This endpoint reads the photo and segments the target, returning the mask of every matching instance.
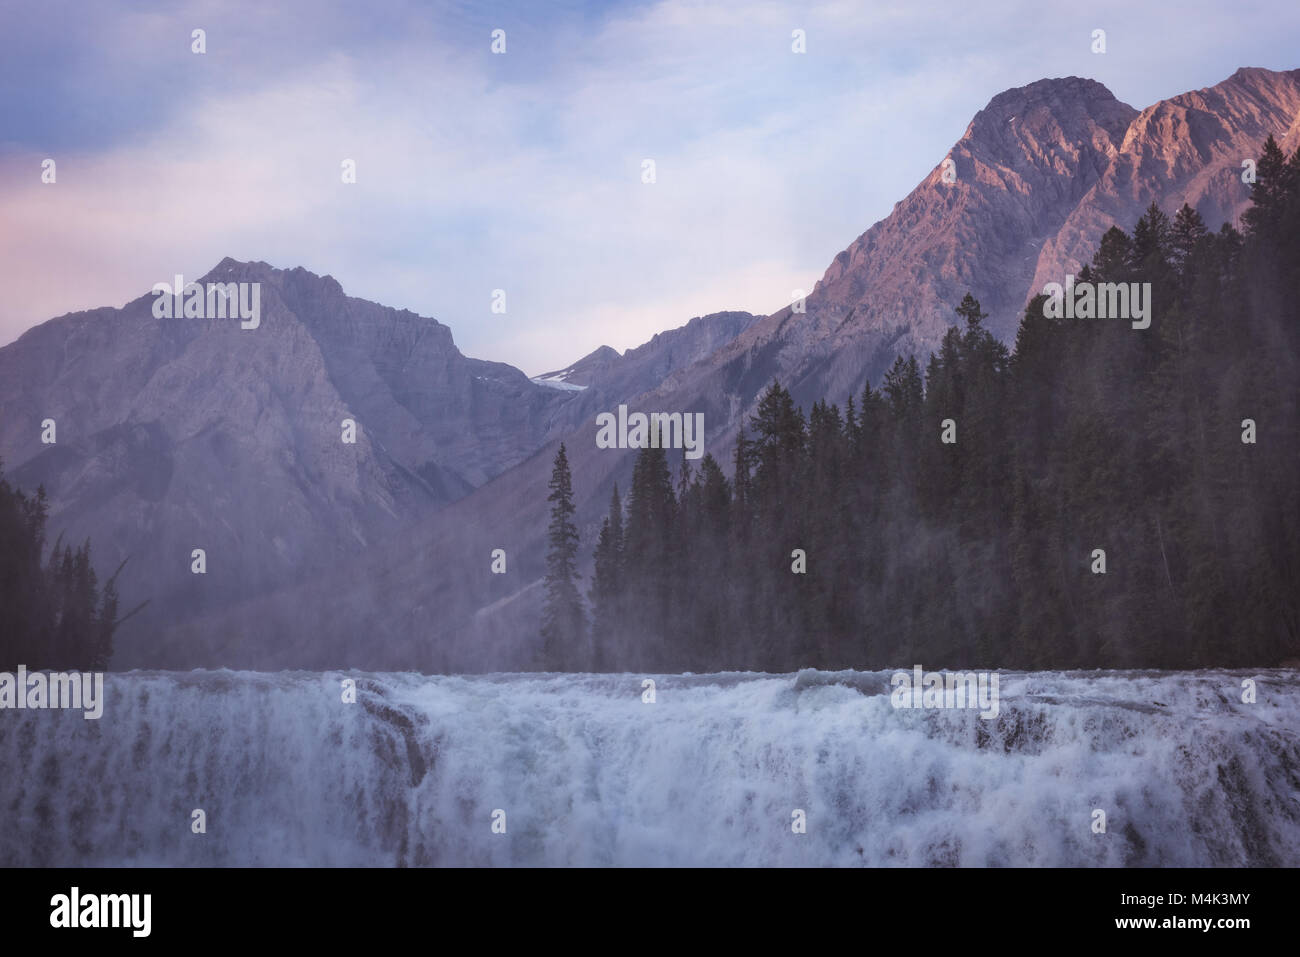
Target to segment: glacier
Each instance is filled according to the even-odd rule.
[[[103,719],[87,722],[78,711],[5,711],[0,719],[0,866],[1300,866],[1300,672],[1270,671],[1002,673],[1001,712],[992,722],[969,710],[900,710],[890,706],[890,671],[687,675],[504,674],[472,676],[361,673],[131,672],[106,675]],[[1242,703],[1243,679],[1257,684],[1257,702]],[[194,809],[205,811],[206,833],[190,830]],[[356,680],[356,702],[343,702],[342,682]],[[656,681],[654,704],[641,699],[647,676]],[[1106,833],[1092,832],[1097,809],[1106,812]],[[806,834],[791,828],[796,809],[806,816]],[[504,812],[505,834],[492,830],[497,811]]]

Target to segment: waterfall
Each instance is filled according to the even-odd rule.
[[[496,675],[467,677],[353,673],[135,672],[106,675],[103,718],[85,721],[80,711],[0,710],[0,865],[282,865],[343,866],[504,865],[1300,866],[1300,674],[1280,671],[1002,673],[999,717],[988,721],[972,710],[903,710],[891,706],[889,672],[653,676],[655,701],[644,702],[642,675]],[[1255,681],[1257,702],[1242,703],[1243,679]],[[356,702],[344,702],[344,678],[356,680]],[[206,833],[192,832],[195,809],[203,810]],[[1105,833],[1093,833],[1097,810],[1105,812]]]

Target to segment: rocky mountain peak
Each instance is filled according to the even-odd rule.
[[[1058,138],[1066,142],[1092,141],[1099,127],[1109,140],[1118,142],[1137,111],[1120,101],[1102,84],[1093,80],[1072,76],[1061,78],[1044,79],[999,93],[972,120],[960,142],[967,145],[1001,144],[1005,139],[1007,125],[1020,135],[1040,140],[1046,137]]]

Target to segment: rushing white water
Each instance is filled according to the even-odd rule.
[[[90,722],[74,711],[0,711],[0,865],[1300,865],[1300,678],[1295,671],[1170,673],[1002,673],[1000,716],[989,722],[973,711],[906,711],[890,706],[889,673],[657,676],[657,702],[643,703],[640,675],[513,675],[454,677],[382,674],[357,675],[358,702],[342,703],[341,674],[200,672],[109,674],[104,716]],[[1258,703],[1241,703],[1243,677],[1258,682]],[[207,833],[191,834],[191,811],[205,810]],[[807,833],[792,832],[793,810],[806,811]],[[1093,834],[1093,809],[1106,812],[1106,834]],[[496,809],[505,811],[506,834],[492,833]]]

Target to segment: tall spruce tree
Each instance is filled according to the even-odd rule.
[[[624,564],[628,585],[625,593],[627,630],[632,641],[631,660],[646,668],[663,668],[670,637],[668,627],[673,599],[673,587],[678,577],[674,562],[676,551],[676,503],[665,449],[651,445],[639,450],[634,466],[624,538]]]
[[[592,633],[593,658],[592,669],[603,672],[613,665],[617,658],[618,644],[623,628],[622,602],[623,598],[623,555],[624,521],[618,488],[616,483],[613,489],[608,513],[603,522],[594,553],[594,567],[592,584],[589,595],[593,610]]]
[[[1185,287],[1195,267],[1195,257],[1208,233],[1201,215],[1188,204],[1184,203],[1175,218],[1171,231],[1170,241],[1173,264],[1178,270]]]
[[[552,503],[548,540],[547,571],[545,582],[546,596],[541,632],[545,667],[551,670],[576,670],[586,662],[586,614],[578,587],[577,555],[580,535],[572,519],[575,513],[570,470],[565,445],[561,443],[555,459],[549,486],[548,501]]]

